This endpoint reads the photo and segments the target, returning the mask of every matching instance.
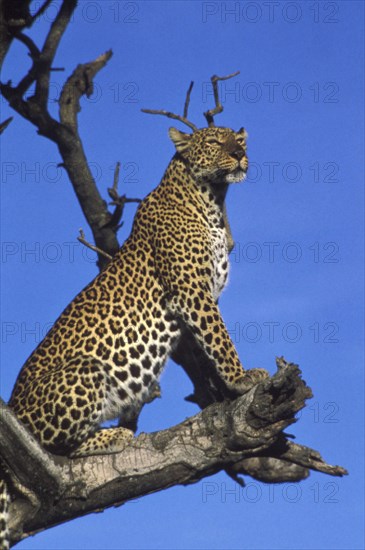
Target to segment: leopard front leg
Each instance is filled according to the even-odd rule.
[[[241,394],[245,393],[256,384],[269,377],[269,373],[264,369],[259,368],[244,370],[239,358],[235,347],[229,335],[217,305],[207,285],[194,290],[180,285],[174,285],[170,300],[170,307],[183,321],[191,331],[199,344],[213,363],[218,374],[229,389]]]

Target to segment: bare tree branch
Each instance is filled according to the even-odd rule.
[[[114,231],[118,231],[123,224],[121,221],[124,212],[124,208],[126,203],[140,203],[142,199],[136,198],[127,198],[125,194],[119,195],[118,189],[120,168],[120,162],[117,162],[114,174],[113,182],[113,186],[107,189],[110,198],[112,198],[112,202],[108,204],[115,205],[115,209],[107,225],[111,227]]]
[[[220,103],[218,86],[218,82],[226,80],[234,77],[238,75],[241,71],[237,71],[229,75],[222,77],[215,75],[211,77],[215,102],[215,108],[212,109],[205,112],[204,115],[207,121],[209,127],[214,127],[214,116],[222,112],[223,108],[222,104]]]
[[[112,258],[112,256],[107,253],[94,245],[93,245],[86,240],[84,232],[80,227],[79,234],[77,238],[79,242],[88,248],[92,250],[98,254],[104,256],[109,262]]]
[[[193,89],[194,83],[192,80],[187,91],[184,107],[183,116],[184,119],[187,119],[189,106],[190,101],[190,97],[192,89]]]
[[[1,135],[12,121],[14,117],[10,117],[1,123],[0,124],[0,133]]]
[[[312,469],[336,476],[341,476],[347,473],[342,467],[327,465],[316,451],[287,441],[282,431],[295,421],[294,415],[305,405],[305,400],[311,396],[311,391],[301,379],[297,365],[286,364],[271,378],[237,399],[213,404],[198,414],[170,429],[137,437],[123,452],[112,455],[74,459],[52,456],[45,452],[5,406],[0,431],[0,445],[2,458],[15,477],[27,488],[12,504],[12,510],[16,510],[11,525],[12,543],[44,529],[90,512],[125,503],[129,500],[179,484],[188,485],[219,471],[229,469],[237,475],[251,471],[257,479],[263,479],[269,468],[271,482],[293,479],[294,472],[297,479],[304,479],[308,474],[307,469]],[[39,474],[30,476],[30,468]],[[259,477],[265,463],[264,475]]]
[[[36,45],[30,37],[26,35],[21,32],[18,32],[15,36],[16,39],[26,45],[29,50],[29,54],[30,56],[33,60],[37,59],[40,55],[40,51]]]
[[[65,0],[62,4],[60,9],[48,33],[39,58],[37,61],[37,75],[35,95],[34,100],[41,109],[46,109],[48,101],[49,91],[50,71],[57,49],[77,4],[77,0]]]
[[[90,97],[93,92],[93,79],[97,73],[103,68],[112,56],[112,51],[110,50],[101,55],[93,61],[83,64],[78,65],[63,87],[59,100],[60,108],[60,122],[75,133],[78,127],[77,116],[80,109],[80,100],[83,95]]]
[[[47,104],[49,91],[49,76],[54,57],[56,53],[57,48],[71,18],[73,12],[77,4],[77,0],[63,0],[61,7],[51,27],[42,50],[39,51],[31,39],[22,34],[19,39],[27,45],[31,52],[33,63],[28,73],[16,87],[12,87],[10,83],[5,84],[1,84],[1,91],[13,109],[17,111],[20,115],[29,120],[38,127],[39,133],[55,141],[55,134],[61,130],[61,125],[54,120],[50,115],[47,108]],[[23,95],[35,81],[36,83],[36,95],[27,101],[23,99]]]
[[[49,74],[57,48],[76,5],[76,0],[63,0],[60,10],[48,34],[43,48],[40,53],[33,61],[33,65],[27,74],[16,87],[12,87],[10,83],[1,85],[1,91],[13,109],[37,127],[40,134],[54,141],[57,145],[63,160],[63,165],[68,174],[83,212],[92,231],[96,247],[112,256],[118,251],[119,245],[116,235],[117,228],[109,223],[112,218],[112,214],[108,210],[106,202],[101,197],[88,165],[86,157],[78,131],[77,122],[77,115],[80,109],[80,99],[83,94],[88,96],[93,92],[92,79],[99,70],[103,68],[112,55],[111,51],[107,52],[91,62],[79,65],[67,81],[62,91],[60,99],[60,123],[50,116],[47,108],[49,79]],[[36,82],[36,95],[24,101],[23,96],[33,82]],[[104,255],[98,254],[98,265],[101,270],[108,263]],[[35,51],[30,42],[26,40],[28,44]]]
[[[0,0],[0,67],[2,67],[3,62],[16,33],[24,28],[31,20],[29,9],[29,0],[25,0],[16,2],[12,0]]]
[[[142,112],[149,114],[158,115],[162,115],[172,119],[178,120],[189,127],[194,131],[198,130],[197,126],[191,122],[187,120],[184,116],[178,115],[168,111],[164,110],[163,110],[141,109]]]
[[[43,14],[51,4],[52,2],[52,0],[45,0],[45,1],[39,8],[32,18],[32,23],[34,22],[43,15]]]
[[[11,44],[14,38],[22,40],[19,36],[24,28],[30,28],[37,19],[44,13],[53,0],[46,0],[32,17],[29,10],[30,0],[0,0],[0,67],[1,67]]]

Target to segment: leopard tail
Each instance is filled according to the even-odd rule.
[[[9,539],[8,520],[9,512],[10,496],[8,490],[7,485],[4,479],[2,479],[0,473],[0,550],[8,550],[10,545],[9,543]]]

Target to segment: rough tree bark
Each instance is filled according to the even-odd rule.
[[[6,477],[14,497],[11,507],[11,536],[13,544],[25,537],[52,526],[88,513],[124,503],[129,500],[179,484],[189,484],[222,470],[242,484],[239,474],[246,474],[265,482],[299,481],[307,477],[311,469],[338,476],[347,474],[343,468],[326,464],[315,450],[292,443],[283,430],[295,421],[295,415],[311,396],[311,391],[301,379],[299,367],[277,359],[278,371],[274,377],[254,388],[244,396],[236,398],[228,393],[190,334],[186,333],[174,356],[175,361],[181,365],[193,382],[194,392],[187,399],[199,405],[203,411],[175,427],[152,434],[141,434],[123,453],[73,460],[48,454],[17,420],[4,403],[0,400],[0,458],[6,469]],[[124,204],[130,199],[118,195],[115,182],[109,193],[115,208],[111,213],[99,192],[89,168],[78,130],[77,116],[81,95],[92,95],[94,75],[105,66],[112,54],[107,52],[91,62],[78,65],[63,87],[59,102],[59,120],[54,119],[48,112],[49,81],[56,52],[78,0],[64,0],[41,49],[23,32],[51,2],[45,0],[36,16],[29,16],[28,0],[2,0],[0,64],[4,58],[13,40],[18,39],[28,48],[33,65],[16,87],[8,83],[1,84],[1,92],[15,111],[36,126],[39,134],[55,142],[85,217],[92,231],[98,254],[98,267],[102,269],[119,247],[117,235]],[[35,82],[35,95],[26,99],[24,95]],[[230,238],[230,230],[227,224],[227,233]]]

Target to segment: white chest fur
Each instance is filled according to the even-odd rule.
[[[220,228],[216,227],[216,228],[211,229],[213,263],[213,271],[212,290],[215,301],[216,301],[227,283],[229,270],[227,238],[225,228]]]

